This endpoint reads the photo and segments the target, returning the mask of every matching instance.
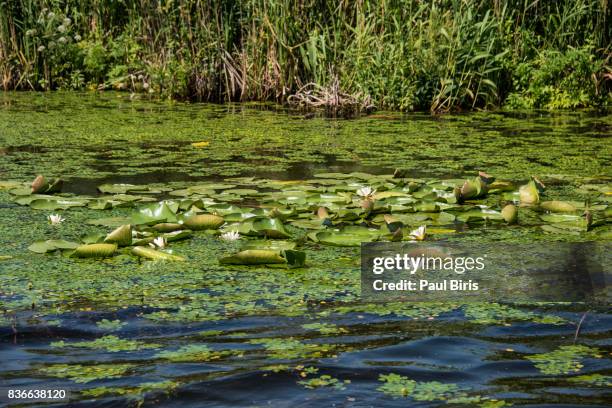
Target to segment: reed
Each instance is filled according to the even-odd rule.
[[[0,0],[0,81],[3,89],[118,89],[176,98],[210,101],[271,100],[285,102],[308,84],[316,84],[317,89],[330,89],[337,85],[341,94],[368,96],[377,107],[406,110],[427,109],[435,112],[494,107],[503,104],[508,95],[519,92],[526,101],[530,91],[516,87],[524,78],[518,78],[546,68],[548,62],[541,60],[548,50],[563,54],[578,49],[596,62],[597,71],[589,72],[582,85],[589,95],[599,95],[599,101],[609,101],[610,68],[606,59],[610,53],[611,24],[608,0],[439,0],[428,2],[417,0],[327,0],[247,0],[238,2],[226,0],[124,0]],[[559,79],[551,78],[549,86],[561,87]],[[568,67],[561,75],[574,75]]]

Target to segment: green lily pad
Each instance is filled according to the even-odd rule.
[[[73,199],[56,198],[52,199],[36,199],[31,201],[29,205],[32,209],[39,210],[43,210],[52,211],[61,209],[64,210],[73,207],[82,207],[86,205],[88,201],[83,199]]]
[[[573,212],[578,209],[572,204],[567,202],[559,201],[546,201],[540,203],[540,208],[541,208],[547,211],[556,212]]]
[[[258,218],[252,222],[253,229],[263,236],[270,238],[277,238],[282,239],[291,237],[290,235],[285,229],[282,222],[278,219],[274,218]]]
[[[131,216],[132,224],[137,225],[146,225],[167,222],[177,222],[176,212],[178,209],[179,204],[175,202],[162,201],[158,203],[147,205],[140,208]]]
[[[45,241],[37,241],[28,247],[28,251],[29,250],[36,253],[43,253],[52,252],[56,250],[71,249],[76,249],[80,244],[63,240],[47,240]]]
[[[129,224],[132,219],[127,217],[109,217],[105,218],[95,219],[87,221],[87,224],[92,225],[104,226],[111,227],[118,227],[125,224]]]
[[[314,241],[325,245],[338,246],[360,246],[362,242],[370,242],[378,240],[381,234],[379,230],[362,227],[352,226],[348,226],[342,229],[329,230],[310,233],[308,237]]]
[[[290,267],[300,267],[304,265],[305,259],[305,254],[303,251],[287,250],[255,249],[248,249],[227,257],[221,258],[219,261],[220,264],[247,265],[260,265],[285,264]]]
[[[74,251],[71,256],[79,258],[104,258],[108,257],[113,256],[117,249],[117,244],[97,243],[99,244],[89,244],[78,246]]]
[[[141,246],[136,246],[132,248],[132,253],[137,256],[155,260],[180,261],[186,260],[182,257],[164,252],[153,249],[153,248]]]
[[[127,246],[131,245],[132,241],[132,229],[131,225],[127,224],[128,225],[123,225],[117,228],[106,236],[103,242],[110,243],[114,243],[120,246]]]
[[[192,230],[204,230],[208,229],[211,230],[218,229],[225,222],[223,218],[219,216],[211,214],[197,214],[184,218],[183,222],[184,226]]]

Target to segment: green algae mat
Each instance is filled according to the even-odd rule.
[[[370,302],[360,296],[360,243],[365,242],[609,242],[612,234],[611,116],[592,113],[481,113],[443,116],[378,114],[350,120],[312,118],[264,105],[198,105],[132,100],[125,94],[5,93],[0,100],[0,389],[68,389],[70,401],[47,401],[52,406],[334,406],[548,406],[558,404],[605,406],[610,399],[612,318],[608,304],[461,302]]]

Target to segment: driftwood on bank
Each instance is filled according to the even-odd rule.
[[[374,105],[369,95],[365,95],[359,92],[352,94],[340,91],[339,81],[337,76],[329,86],[324,86],[314,83],[309,83],[303,86],[294,94],[289,96],[287,100],[289,104],[303,108],[318,108],[325,109],[326,113],[334,116],[341,115],[354,114],[364,112],[369,112],[374,109]]]

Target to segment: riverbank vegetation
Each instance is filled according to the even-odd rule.
[[[436,112],[495,107],[551,109],[610,106],[612,79],[610,7],[607,0],[563,0],[559,1],[489,0],[395,1],[251,0],[242,2],[185,0],[142,1],[84,0],[17,0],[0,2],[0,88],[5,89],[116,89],[182,99],[205,101],[312,101],[312,89],[332,104],[343,98],[355,106],[403,110],[429,110]]]

